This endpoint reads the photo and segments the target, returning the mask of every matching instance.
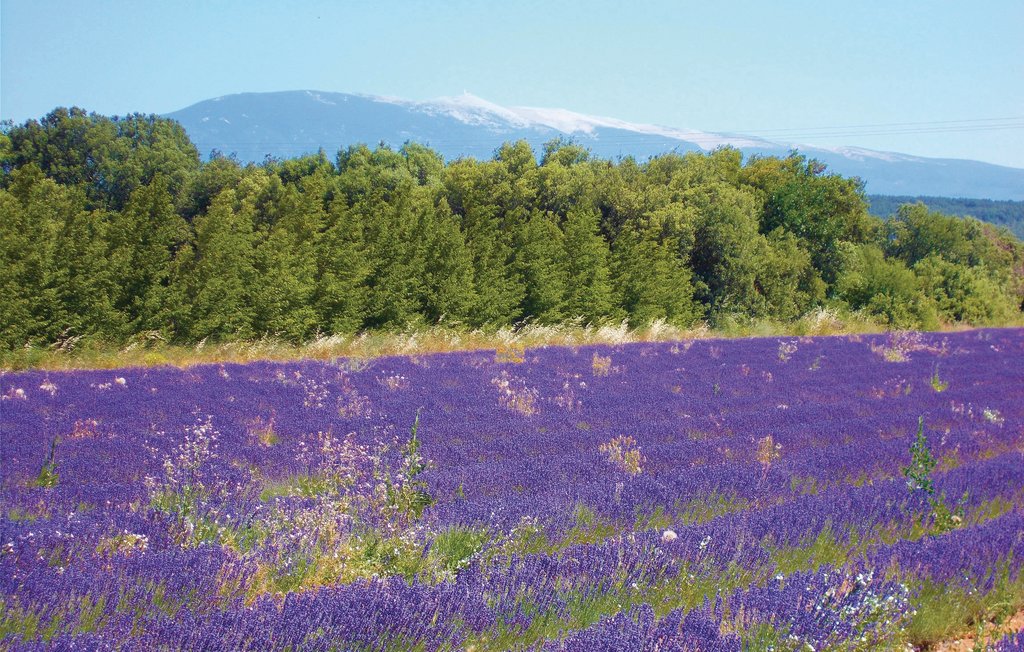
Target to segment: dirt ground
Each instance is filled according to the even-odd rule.
[[[975,643],[975,637],[972,635],[962,638],[943,642],[929,649],[929,652],[971,652]],[[996,630],[996,640],[1008,633],[1024,630],[1024,611],[1020,611],[1002,624]],[[990,624],[986,629],[986,634],[990,636],[993,629]]]

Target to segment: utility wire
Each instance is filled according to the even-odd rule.
[[[1020,121],[1024,121],[1024,116],[1012,116],[997,118],[983,118],[952,120],[908,122],[880,123],[826,127],[809,127],[741,130],[745,133],[766,133],[789,132],[795,131],[804,132],[823,130],[829,131],[842,130],[854,130],[884,127],[908,127],[942,125],[957,125],[965,123],[974,123]]]

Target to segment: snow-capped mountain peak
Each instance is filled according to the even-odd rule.
[[[538,152],[554,137],[569,136],[597,157],[612,159],[629,156],[641,161],[668,152],[709,151],[721,146],[733,146],[746,155],[787,156],[793,148],[826,164],[831,172],[863,178],[870,194],[952,196],[997,199],[1024,199],[1024,170],[970,161],[925,158],[848,146],[828,147],[773,142],[737,134],[712,133],[585,114],[561,108],[502,106],[469,93],[426,101],[413,101],[400,98],[307,90],[229,95],[205,101],[168,115],[181,122],[201,152],[236,153],[242,161],[262,161],[266,156],[289,157],[322,150],[331,153],[360,142],[374,147],[381,142],[397,148],[410,141],[426,144],[447,159],[469,156],[488,160],[503,143],[524,140]]]
[[[565,109],[521,106],[505,107],[464,91],[461,95],[420,102],[392,98],[374,97],[376,101],[399,105],[429,115],[445,115],[468,125],[485,127],[498,130],[505,129],[544,128],[570,135],[576,134],[599,138],[598,129],[610,129],[689,142],[707,151],[721,146],[752,147],[772,145],[766,141],[746,137],[711,133],[690,129],[681,129],[642,123],[636,123],[614,118],[584,114]]]

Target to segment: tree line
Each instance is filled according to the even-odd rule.
[[[1000,324],[1019,318],[1024,294],[1024,246],[1007,231],[975,220],[944,216],[920,204],[904,205],[887,221],[870,215],[861,182],[828,173],[823,165],[798,155],[744,159],[736,149],[658,156],[646,161],[597,159],[571,141],[553,140],[537,153],[526,142],[506,143],[488,161],[465,158],[447,162],[426,146],[410,143],[397,150],[355,144],[339,151],[246,165],[215,152],[205,163],[179,124],[156,116],[104,117],[77,109],[57,109],[38,121],[4,125],[0,139],[0,346],[7,349],[83,337],[119,344],[144,334],[182,343],[270,336],[300,343],[321,334],[441,324],[486,327],[541,323],[629,321],[634,327],[659,319],[683,326],[725,320],[792,320],[822,305],[862,312],[892,327],[932,327],[943,323]]]
[[[920,202],[926,205],[929,209],[949,215],[968,216],[1006,228],[1018,238],[1024,238],[1024,201],[918,196],[900,196],[868,195],[869,209],[872,214],[885,217],[895,214],[903,204]]]

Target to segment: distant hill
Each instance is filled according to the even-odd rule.
[[[920,196],[901,196],[869,195],[870,213],[882,217],[894,215],[901,204],[921,202],[927,205],[929,209],[950,215],[968,216],[1006,228],[1024,241],[1024,201],[997,201],[981,199]]]
[[[286,158],[323,149],[332,157],[340,149],[359,142],[374,145],[383,142],[397,148],[409,140],[428,145],[449,159],[464,157],[488,158],[504,142],[525,139],[538,151],[545,141],[565,136],[590,149],[598,157],[613,159],[630,156],[640,160],[666,152],[707,151],[722,146],[733,146],[748,154],[784,156],[793,148],[826,164],[834,172],[863,179],[870,194],[910,196],[951,196],[1024,201],[1024,170],[974,161],[928,158],[849,147],[829,149],[769,141],[746,136],[633,123],[611,118],[584,115],[563,109],[503,107],[468,94],[424,103],[366,95],[305,91],[269,93],[244,93],[207,100],[167,115],[181,123],[204,156],[213,150],[237,155],[240,160],[259,162],[268,156]]]

